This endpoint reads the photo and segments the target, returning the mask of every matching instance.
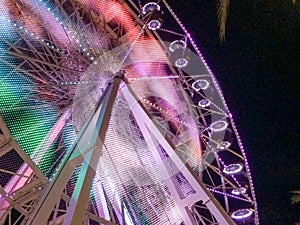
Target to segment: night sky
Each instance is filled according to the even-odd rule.
[[[217,78],[221,86],[245,147],[252,171],[258,203],[261,224],[284,225],[294,224],[300,217],[300,205],[292,205],[290,201],[291,191],[300,188],[299,114],[300,62],[300,2],[293,6],[291,2],[282,0],[256,1],[243,0],[230,2],[226,41],[222,43],[218,37],[218,30],[216,14],[217,2],[209,0],[177,0],[170,3],[192,35]]]

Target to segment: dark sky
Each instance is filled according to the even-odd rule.
[[[260,1],[246,0],[232,1],[229,10],[226,41],[222,43],[218,38],[218,31],[216,15],[217,2],[209,0],[178,0],[169,2],[192,34],[208,63],[219,81],[245,147],[250,164],[255,185],[259,209],[261,224],[266,225],[285,225],[294,224],[300,216],[300,205],[292,205],[290,201],[290,191],[300,188],[300,141],[299,134],[300,78],[300,2],[293,6],[288,0],[264,0]]]

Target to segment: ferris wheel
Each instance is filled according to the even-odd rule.
[[[63,0],[5,0],[0,2],[0,173],[0,224],[48,225],[69,224],[141,225],[164,224],[180,225],[213,224],[259,224],[257,204],[249,166],[239,135],[218,83],[192,38],[167,1]]]

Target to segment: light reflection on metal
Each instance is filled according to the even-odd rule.
[[[185,41],[181,40],[176,40],[174,41],[170,44],[169,49],[172,53],[173,52],[179,49],[185,49],[187,44],[186,43]]]
[[[153,19],[155,20],[151,20],[147,25],[148,28],[153,31],[160,29],[161,25],[161,22],[159,20]]]
[[[210,126],[209,128],[213,131],[215,132],[219,132],[225,130],[227,127],[228,126],[228,122],[224,121],[225,120],[221,120],[219,121],[213,122]]]
[[[207,107],[211,105],[211,101],[207,99],[203,99],[198,102],[198,106],[203,107],[203,108]]]
[[[232,213],[231,217],[234,219],[238,220],[242,220],[247,218],[251,216],[253,214],[253,210],[249,209],[240,209]]]
[[[226,149],[230,147],[231,143],[228,141],[223,141],[219,143],[217,147],[220,149]]]
[[[229,175],[233,175],[241,172],[243,168],[244,167],[240,164],[236,163],[237,164],[231,164],[225,167],[223,170],[224,173]]]
[[[237,188],[232,190],[232,194],[236,195],[240,195],[246,193],[246,188],[242,187],[241,188]]]
[[[208,88],[209,87],[209,83],[208,81],[203,79],[201,79],[194,81],[192,84],[192,88],[196,91],[204,90]]]
[[[183,68],[187,66],[188,64],[188,60],[184,58],[180,58],[179,60],[178,58],[175,62],[175,66],[179,68]]]
[[[160,6],[155,2],[150,2],[146,4],[145,4],[142,9],[142,12],[144,15],[148,13],[148,12],[155,11],[155,10],[160,11]]]

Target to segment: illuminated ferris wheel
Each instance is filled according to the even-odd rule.
[[[40,225],[44,224],[139,225],[254,224],[259,225],[256,199],[252,179],[244,150],[236,128],[217,81],[190,35],[169,4],[164,0],[156,2],[127,0],[123,1],[105,0],[3,0],[0,4],[0,199],[0,224]]]

